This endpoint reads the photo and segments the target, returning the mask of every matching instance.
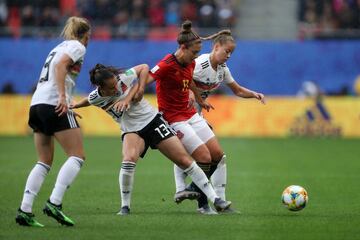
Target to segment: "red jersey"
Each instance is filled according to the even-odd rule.
[[[168,54],[150,71],[150,75],[156,80],[156,90],[158,107],[160,112],[163,112],[164,117],[170,124],[176,122],[184,121],[190,119],[196,112],[195,108],[188,108],[189,96],[189,87],[193,77],[193,71],[195,67],[195,61],[188,65],[184,66],[178,62],[173,54]]]

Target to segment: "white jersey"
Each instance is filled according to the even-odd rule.
[[[196,64],[193,75],[193,79],[195,84],[197,88],[200,92],[203,98],[207,98],[209,94],[217,89],[220,85],[223,82],[227,84],[231,83],[235,81],[233,78],[229,69],[225,63],[218,65],[216,70],[213,69],[210,62],[210,54],[203,54],[195,59]]]
[[[59,96],[57,84],[55,76],[55,65],[60,61],[61,57],[65,54],[69,56],[72,60],[75,63],[71,65],[65,78],[65,86],[66,102],[70,105],[72,97],[76,79],[80,71],[81,67],[83,63],[83,59],[86,52],[85,46],[76,40],[66,40],[61,43],[54,48],[49,54],[42,69],[37,86],[36,90],[32,98],[31,106],[38,104],[42,104],[57,105]]]
[[[155,108],[152,107],[148,101],[143,98],[142,100],[136,103],[131,102],[130,107],[127,111],[123,112],[118,112],[113,108],[106,110],[108,107],[116,101],[124,99],[128,94],[131,88],[136,82],[138,78],[135,70],[132,68],[123,73],[119,74],[117,77],[118,84],[117,82],[118,93],[114,96],[101,96],[98,89],[91,92],[88,97],[88,100],[90,104],[101,108],[111,115],[113,119],[121,125],[121,130],[124,132],[122,133],[139,131],[152,121],[158,112]]]

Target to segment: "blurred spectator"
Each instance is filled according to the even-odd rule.
[[[174,37],[174,27],[178,27],[181,22],[187,19],[192,21],[194,26],[206,28],[227,28],[235,26],[235,14],[234,12],[235,0],[172,0],[168,1],[162,0],[52,0],[38,0],[34,1],[16,0],[0,0],[0,20],[1,34],[4,35],[4,31],[7,27],[13,37],[31,37],[35,36],[50,37],[55,37],[59,35],[58,28],[68,16],[79,15],[88,18],[94,27],[92,36],[97,39],[122,38],[142,38],[155,36],[155,38],[168,39]]]
[[[16,94],[15,87],[14,89],[13,83],[9,82],[7,83],[6,83],[2,86],[1,93],[2,94]]]
[[[299,22],[299,38],[305,38],[360,38],[360,0],[299,0],[298,16]]]

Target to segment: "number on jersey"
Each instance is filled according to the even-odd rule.
[[[56,53],[57,52],[51,52],[48,56],[43,67],[41,72],[39,81],[40,83],[46,81],[48,81],[49,73],[49,68],[50,64],[54,57]]]

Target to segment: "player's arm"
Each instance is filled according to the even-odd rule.
[[[72,104],[68,107],[71,109],[73,109],[85,107],[92,105],[89,102],[87,97],[85,98],[84,98],[80,101],[78,103]]]
[[[200,92],[196,87],[195,83],[192,81],[190,84],[189,88],[193,93],[196,101],[201,107],[205,109],[206,109],[209,113],[210,109],[214,109],[214,107],[204,99],[201,96]],[[191,97],[191,94],[190,95]]]
[[[114,107],[115,111],[120,112],[127,111],[130,107],[130,103],[134,97],[137,92],[139,87],[139,83],[137,83],[133,85],[130,90],[126,97],[124,99],[120,100],[117,101],[106,109],[106,111]]]
[[[262,102],[264,105],[265,103],[265,96],[261,93],[256,92],[248,89],[239,85],[236,81],[234,81],[226,85],[232,90],[232,91],[236,96],[244,98],[255,98]]]
[[[73,64],[73,60],[67,54],[63,54],[58,63],[55,64],[55,77],[57,85],[59,97],[57,106],[56,106],[55,110],[58,114],[60,116],[67,112],[68,108],[66,101],[65,88],[65,81],[66,75],[68,72],[69,67]]]
[[[140,101],[142,98],[144,94],[146,83],[149,76],[149,66],[146,64],[143,64],[133,67],[137,75],[139,80],[138,85],[138,89],[134,96],[133,100],[136,102]]]

